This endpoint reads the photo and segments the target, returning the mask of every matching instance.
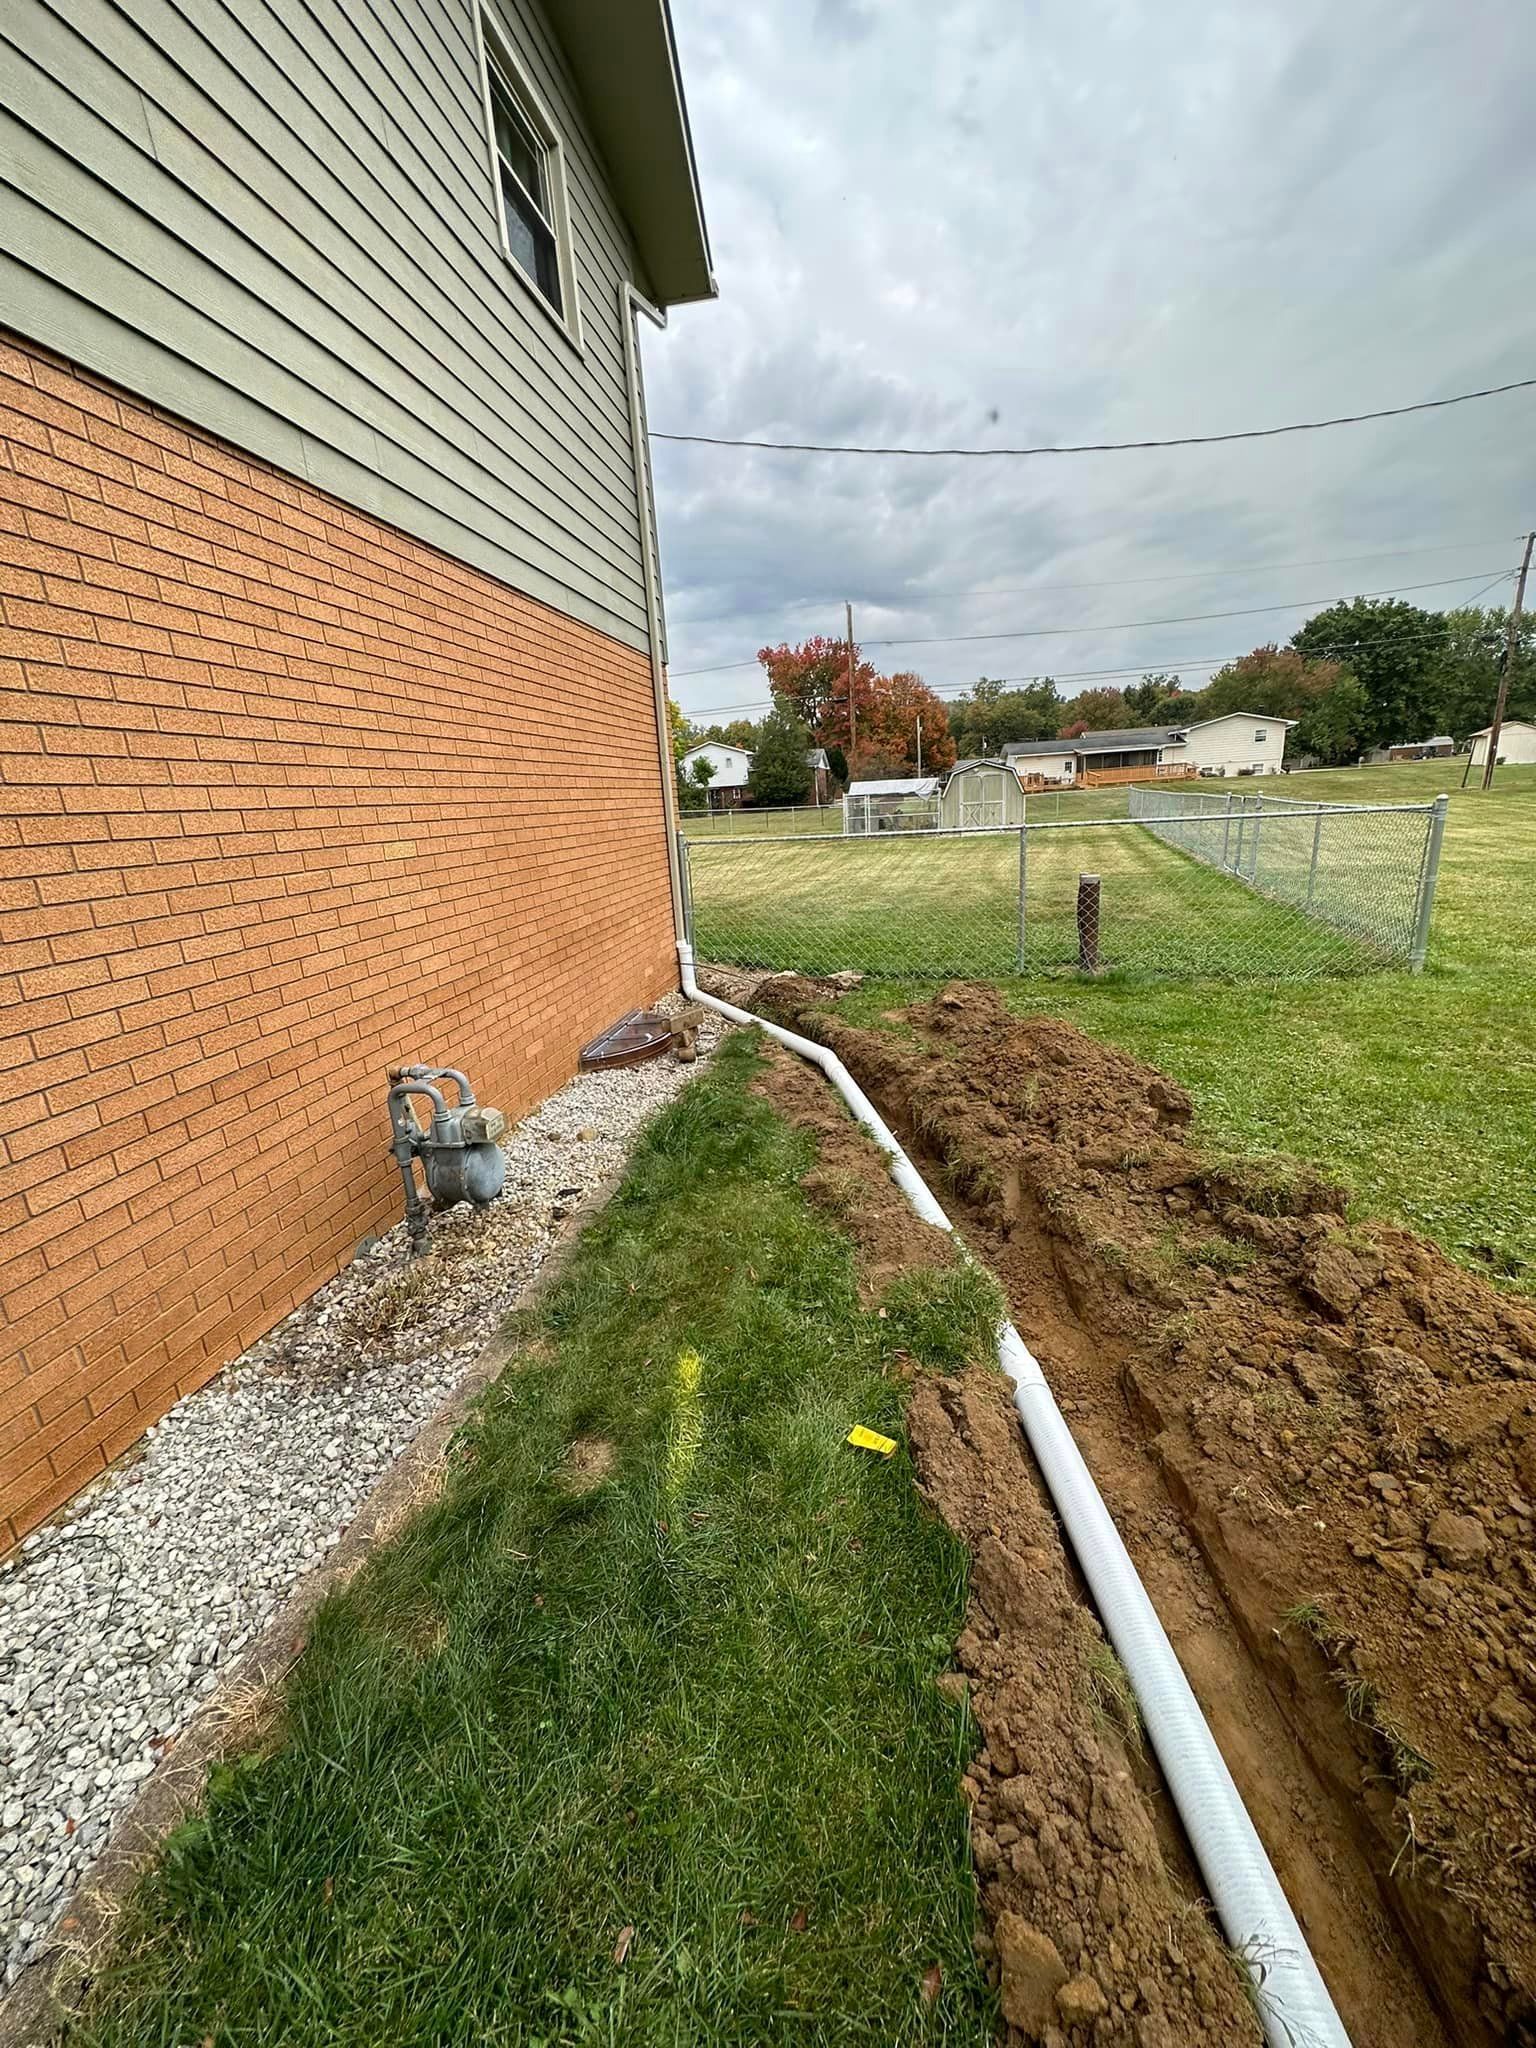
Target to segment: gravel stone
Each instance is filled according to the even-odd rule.
[[[462,1205],[432,1219],[426,1258],[410,1262],[403,1223],[364,1244],[342,1273],[148,1432],[137,1454],[101,1476],[52,1524],[30,1535],[0,1572],[0,1984],[10,1987],[105,1844],[112,1821],[300,1579],[331,1552],[379,1478],[447,1398],[542,1265],[563,1217],[581,1209],[599,1183],[620,1168],[640,1130],[698,1071],[666,1056],[634,1067],[578,1076],[506,1134],[506,1189],[485,1211]],[[719,1020],[708,1014],[698,1038],[701,1060],[719,1042]]]

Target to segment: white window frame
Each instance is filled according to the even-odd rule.
[[[1266,743],[1268,735],[1266,727],[1257,727],[1254,732],[1254,743],[1259,744]]]
[[[479,5],[475,11],[483,119],[499,243],[506,265],[543,313],[581,355],[585,353],[572,238],[563,145],[559,131],[502,29]],[[554,239],[562,305],[558,310],[513,253],[508,224],[491,91],[492,68],[545,152],[551,215],[547,223]]]

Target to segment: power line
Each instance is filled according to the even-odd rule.
[[[1269,438],[1426,412],[1536,387],[1536,377],[1401,406],[1270,427],[1209,434],[1091,444],[1051,444],[1012,448],[874,446],[857,444],[818,444],[652,431],[649,438],[658,441],[785,452],[871,456],[997,458],[1131,451],[1220,444]]]
[[[1049,679],[1055,682],[1107,682],[1123,676],[1138,677],[1152,670],[1154,664],[1164,673],[1221,668],[1255,650],[1244,648],[1214,657],[1183,657],[1151,656],[1127,666],[1070,672],[1053,670]],[[723,706],[707,707],[685,714],[692,720],[716,718],[728,713],[770,709],[775,700],[770,696]],[[975,687],[975,679],[960,683],[928,686],[941,698],[964,695]],[[1506,568],[1465,601],[1469,607],[1517,572]],[[1021,686],[1047,679],[1037,674],[985,678],[1008,686]],[[1411,645],[1440,637],[1435,633],[1421,633],[1395,636],[1395,645]],[[1346,657],[1365,642],[1337,642],[1326,658]]]
[[[1092,581],[965,589],[950,587],[916,589],[912,606],[869,597],[862,602],[878,610],[912,609],[932,599],[1048,594],[1067,591],[1134,586],[1217,577],[1229,577],[1372,560],[1403,559],[1434,553],[1496,547],[1508,543],[1519,545],[1524,535],[1502,536],[1459,542],[1434,544],[1416,548],[1372,551],[1333,557],[1228,566],[1209,566],[1151,576],[1121,577]],[[742,606],[723,612],[675,617],[671,622],[676,631],[741,616]],[[792,610],[819,608],[844,601],[834,596],[789,599],[775,609]]]
[[[979,634],[939,636],[869,638],[859,644],[868,647],[940,646],[1032,637],[1054,637],[1120,631],[1182,623],[1204,622],[1335,603],[1336,597],[1305,598],[1197,615],[1174,615],[1158,619],[998,631]],[[1408,585],[1355,593],[1360,598],[1375,598],[1440,587],[1454,582],[1471,580],[1488,572],[1480,570]],[[723,673],[757,665],[756,657],[729,663],[671,672],[675,680],[701,675]]]

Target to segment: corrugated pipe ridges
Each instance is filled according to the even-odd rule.
[[[1255,1829],[1142,1582],[1036,1360],[1011,1321],[998,1330],[998,1359],[1012,1385],[1017,1412],[1108,1636],[1135,1691],[1143,1721],[1228,1941],[1253,1980],[1259,2013],[1270,2048],[1349,2048],[1348,2036]],[[840,1059],[824,1046],[698,989],[691,946],[678,943],[684,995],[741,1025],[755,1027],[821,1070],[888,1157],[893,1177],[923,1220],[947,1231],[954,1227],[900,1144]]]

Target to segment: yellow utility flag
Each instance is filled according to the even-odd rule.
[[[883,1456],[890,1456],[896,1448],[896,1441],[873,1431],[862,1425],[856,1425],[850,1430],[846,1441],[856,1447],[878,1453]]]

